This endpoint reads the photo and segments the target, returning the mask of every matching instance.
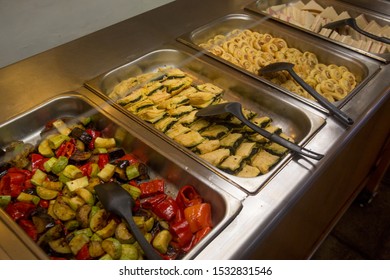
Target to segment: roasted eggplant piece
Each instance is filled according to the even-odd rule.
[[[92,140],[93,139],[91,135],[89,134],[84,130],[78,127],[74,127],[71,132],[70,135],[70,136],[80,140],[81,141],[86,145],[89,145]]]
[[[89,160],[91,158],[92,154],[93,153],[85,151],[77,150],[76,150],[69,159],[70,159],[70,161],[79,163],[82,162]]]
[[[109,161],[113,161],[118,159],[124,156],[127,153],[121,148],[113,148],[108,151]]]

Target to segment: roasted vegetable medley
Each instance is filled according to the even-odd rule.
[[[53,259],[144,259],[142,250],[121,218],[105,210],[95,194],[94,187],[102,183],[114,181],[118,183],[129,192],[136,202],[136,206],[132,209],[136,224],[143,232],[145,237],[164,259],[180,259],[211,231],[212,227],[211,205],[205,201],[192,185],[182,185],[175,197],[167,192],[166,187],[167,182],[162,178],[152,174],[151,170],[135,156],[119,147],[120,142],[110,127],[98,131],[92,118],[74,119],[63,118],[49,122],[41,134],[41,139],[37,146],[21,142],[10,143],[0,154],[0,207]]]

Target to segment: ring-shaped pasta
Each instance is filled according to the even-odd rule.
[[[318,65],[318,59],[316,55],[314,53],[306,51],[307,52],[305,52],[301,55],[306,59],[306,63],[310,65],[312,67],[314,67],[317,63]]]
[[[357,84],[355,76],[350,72],[348,71],[342,74],[342,78],[347,80],[349,83],[352,89],[355,88],[356,84]]]
[[[209,52],[210,52],[215,55],[217,56],[221,56],[225,53],[227,52],[221,47],[219,46],[216,46],[212,47],[210,50],[209,48]]]
[[[278,51],[284,48],[287,48],[288,46],[285,40],[281,38],[280,38],[275,37],[270,40],[270,43],[272,43],[277,46],[278,50]]]
[[[337,81],[341,79],[342,77],[342,73],[340,72],[337,66],[336,66],[337,68],[330,68],[330,74],[331,78],[337,80]]]
[[[261,36],[260,41],[263,45],[264,44],[267,43],[271,41],[273,37],[271,34],[265,33],[266,34],[261,34],[264,36]]]
[[[261,51],[260,56],[264,59],[270,63],[273,63],[274,62],[274,58],[273,54],[269,53],[270,52],[265,52]]]
[[[266,43],[262,45],[262,50],[263,52],[274,53],[277,51],[278,51],[278,47],[274,44],[270,42]]]

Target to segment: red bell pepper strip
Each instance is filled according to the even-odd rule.
[[[138,187],[140,188],[141,192],[140,197],[143,198],[151,196],[158,194],[164,193],[165,185],[165,181],[161,179],[156,179],[150,181],[141,183]]]
[[[211,227],[205,227],[200,230],[196,232],[193,240],[193,244],[192,245],[194,246],[202,240],[212,229]]]
[[[98,165],[100,169],[103,169],[105,165],[109,162],[109,158],[108,154],[99,154],[98,161]]]
[[[203,203],[199,204],[196,204],[192,206],[190,206],[184,209],[184,215],[190,226],[191,231],[194,233],[203,228],[212,226],[211,213],[211,205],[208,203]]]
[[[32,221],[25,219],[20,219],[18,223],[25,232],[35,241],[37,241],[38,237],[38,233],[36,228]]]
[[[185,246],[190,243],[193,237],[193,233],[191,232],[189,224],[187,220],[184,219],[175,223],[171,224],[169,229],[174,238],[172,239],[177,242],[180,247],[180,248]]]
[[[26,175],[24,173],[18,172],[11,172],[13,173],[8,173],[4,175],[1,179],[0,184],[0,195],[11,195],[11,197],[17,197],[20,193],[22,191],[25,189],[24,184],[26,179]]]
[[[152,211],[159,217],[167,221],[169,221],[173,219],[178,211],[178,207],[175,200],[172,197],[168,196],[165,199],[156,204],[152,207]]]
[[[179,206],[179,207],[183,209],[193,205],[202,203],[203,201],[202,197],[200,195],[193,186],[189,185],[184,185],[186,186],[181,187],[176,198],[176,201]]]
[[[30,179],[32,176],[33,172],[30,171],[26,169],[21,169],[16,167],[12,167],[7,170],[8,173],[23,173],[26,177],[26,179]]]
[[[82,172],[83,176],[87,176],[89,177],[91,170],[91,163],[89,162],[85,164],[79,167],[79,168]]]
[[[153,209],[153,207],[162,201],[166,199],[167,195],[164,193],[160,194],[158,194],[141,200],[140,203],[142,207],[142,208],[150,210],[151,209]]]
[[[210,232],[212,228],[210,227],[206,227],[196,232],[193,236],[192,240],[184,246],[181,247],[181,250],[185,253],[189,252],[194,246],[198,243]]]
[[[22,191],[24,187],[21,185],[14,184],[10,184],[10,194],[12,198],[15,198],[19,196],[19,195]]]
[[[78,253],[77,253],[75,258],[78,260],[86,260],[91,259],[91,257],[89,253],[89,247],[88,243],[86,244],[80,249]]]
[[[31,156],[31,166],[32,172],[34,172],[38,169],[45,171],[45,169],[43,165],[49,158],[44,157],[40,154],[33,153]]]
[[[76,150],[75,139],[72,138],[72,139],[61,144],[59,148],[57,149],[55,153],[57,157],[64,156],[68,158],[70,158]]]
[[[27,202],[22,202],[16,201],[18,202],[10,203],[8,204],[5,210],[12,219],[16,221],[25,218],[29,217],[32,212],[36,209],[36,207],[33,203]]]

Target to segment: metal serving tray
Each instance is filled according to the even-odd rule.
[[[127,151],[133,153],[147,165],[151,171],[151,178],[155,177],[164,178],[167,183],[167,192],[175,196],[179,188],[185,184],[190,184],[196,187],[200,194],[212,205],[213,227],[212,231],[186,255],[184,259],[192,259],[237,215],[242,206],[240,200],[234,197],[198,174],[192,165],[192,161],[189,157],[186,167],[180,166],[169,158],[169,151],[164,154],[154,147],[160,147],[164,152],[164,141],[158,138],[148,137],[148,131],[144,131],[144,129],[110,106],[105,106],[104,110],[100,109],[101,105],[97,105],[85,96],[73,92],[58,96],[13,119],[0,125],[0,147],[3,147],[12,141],[19,140],[35,144],[40,140],[40,133],[48,121],[63,117],[75,117],[90,116],[103,128],[109,125],[114,134],[120,131],[121,139],[121,146]],[[12,221],[4,211],[0,208],[0,229],[6,225],[40,258],[45,258],[46,254],[27,235],[17,224]],[[4,236],[0,243],[6,242],[9,236]],[[94,94],[90,93],[94,98],[98,98]]]
[[[240,81],[237,76],[221,71],[221,69],[202,60],[193,55],[177,49],[159,49],[145,55],[131,62],[109,72],[101,75],[92,80],[87,82],[86,86],[106,98],[114,86],[124,80],[142,73],[153,72],[162,67],[167,66],[175,67],[179,68],[183,71],[187,72],[204,82],[210,82],[220,87],[225,90],[224,98],[230,101],[239,101],[243,107],[268,116],[272,118],[274,124],[282,128],[283,131],[289,135],[294,135],[296,142],[302,145],[312,137],[325,122],[323,118],[306,109],[296,106],[294,99],[286,100],[276,91],[262,84],[253,85]],[[194,153],[178,144],[152,126],[142,121],[143,124],[146,125],[160,136],[182,151],[189,154],[197,160],[209,168],[215,173],[244,190],[251,193],[258,191],[290,158],[290,154],[286,156],[268,173],[252,178],[242,178],[234,176],[222,171],[203,160]],[[130,112],[116,104],[112,104],[118,109],[135,118]]]
[[[339,1],[327,0],[316,0],[314,1],[323,7],[333,7],[338,14],[346,10],[352,17],[356,17],[362,14],[365,16],[368,21],[374,20],[382,26],[390,26],[390,20],[389,15],[385,16],[383,14],[379,14],[369,10],[358,7],[352,4],[344,3]],[[303,28],[299,26],[279,19],[274,17],[270,17],[270,18],[274,20],[293,27],[331,42],[347,48],[367,56],[378,60],[384,62],[388,63],[390,60],[390,52],[386,52],[382,54],[370,52],[327,37],[307,29]],[[245,8],[250,11],[269,17],[268,13],[264,12],[267,8],[277,5],[290,3],[293,1],[287,0],[258,0],[246,6]],[[311,0],[301,0],[302,3],[307,4]]]
[[[324,41],[291,28],[287,28],[277,22],[268,20],[264,17],[260,18],[253,15],[243,13],[241,14],[230,14],[217,19],[188,33],[181,35],[176,39],[181,42],[199,51],[205,52],[209,56],[222,62],[254,78],[270,85],[289,95],[290,95],[320,110],[324,110],[318,103],[298,95],[279,86],[262,77],[250,72],[204,50],[198,46],[219,34],[226,34],[235,29],[248,29],[262,33],[268,33],[276,37],[283,38],[288,43],[290,47],[296,48],[302,51],[309,51],[316,54],[320,62],[327,64],[343,65],[349,68],[351,72],[355,75],[359,83],[354,90],[350,93],[342,100],[333,103],[334,105],[340,107],[357,93],[362,86],[380,69],[379,65],[365,56],[346,50],[329,42]]]

